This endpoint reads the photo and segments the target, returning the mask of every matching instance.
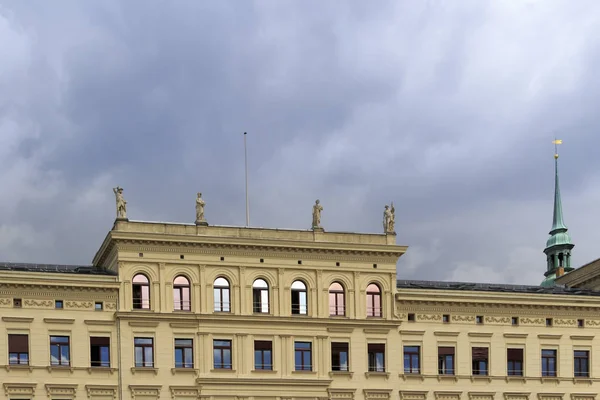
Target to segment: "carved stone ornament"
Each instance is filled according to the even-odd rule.
[[[53,308],[55,303],[51,300],[43,300],[29,299],[25,299],[23,304],[27,307],[34,308]]]
[[[323,210],[323,206],[320,205],[320,200],[317,199],[314,206],[313,205],[312,222],[312,229],[315,230],[321,230],[323,229],[321,225],[321,213]]]
[[[383,218],[383,223],[384,233],[388,234],[395,234],[395,208],[393,203],[392,201],[391,206],[385,205],[384,209]]]
[[[111,397],[116,400],[117,392],[117,386],[109,385],[86,385],[87,397],[91,399],[95,397]]]
[[[116,206],[117,220],[127,220],[127,206],[126,208],[127,203],[124,198],[123,195],[123,188],[122,188],[118,186],[117,187],[112,189],[116,197]]]
[[[202,193],[198,192],[197,194],[196,203],[196,225],[208,225],[204,214],[205,202],[202,198]]]

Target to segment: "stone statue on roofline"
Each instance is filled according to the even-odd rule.
[[[312,229],[315,230],[321,230],[323,229],[320,224],[321,220],[321,213],[323,209],[324,208],[320,205],[320,201],[317,199],[314,206],[313,205],[312,224]]]
[[[197,194],[196,205],[196,225],[208,225],[208,224],[205,219],[204,212],[205,202],[202,198],[202,193],[198,192]]]
[[[117,215],[116,219],[119,220],[127,220],[127,211],[126,207],[127,203],[123,196],[123,188],[122,188],[118,186],[117,187],[112,189],[115,194],[116,198],[116,209]]]
[[[391,206],[385,205],[383,216],[383,223],[384,233],[388,234],[389,233],[393,234],[394,232],[395,234],[395,209],[392,201]]]

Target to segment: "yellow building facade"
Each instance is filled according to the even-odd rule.
[[[290,230],[142,222],[118,218],[89,267],[16,264],[0,264],[0,379],[3,399],[98,400],[285,400],[289,399],[382,400],[501,400],[595,400],[600,378],[600,293],[591,290],[503,285],[484,285],[396,280],[396,263],[408,248],[396,244],[396,234],[327,233],[321,229]]]

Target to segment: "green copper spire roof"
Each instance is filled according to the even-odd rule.
[[[571,251],[574,246],[571,242],[571,238],[568,232],[568,229],[564,222],[560,189],[559,183],[558,162],[558,153],[555,151],[555,185],[554,198],[553,221],[552,227],[549,233],[550,237],[548,238],[544,252],[547,257],[547,270],[545,274],[545,278],[541,285],[545,287],[554,286],[557,275],[572,271],[571,264]],[[563,142],[555,139],[555,145]]]

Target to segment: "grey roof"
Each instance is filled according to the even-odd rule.
[[[116,275],[115,273],[109,270],[99,268],[88,265],[85,266],[75,265],[39,264],[29,263],[20,263],[0,262],[0,271],[18,271],[31,272],[54,273],[88,274],[99,275]]]
[[[524,285],[500,284],[479,283],[459,282],[429,281],[407,280],[397,280],[397,288],[406,289],[423,289],[446,290],[476,291],[491,292],[519,293],[542,294],[570,295],[593,296],[600,296],[600,291],[576,288],[571,288],[563,286],[557,286],[547,287]]]

